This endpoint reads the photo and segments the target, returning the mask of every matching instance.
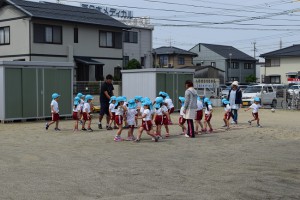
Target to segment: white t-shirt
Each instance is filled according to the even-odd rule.
[[[116,110],[115,111],[115,115],[118,115],[123,116],[124,112],[124,108],[122,106],[118,106]]]
[[[53,109],[56,113],[60,113],[59,112],[58,102],[56,100],[52,100],[50,106],[51,104],[51,108],[53,105]],[[53,114],[52,108],[51,111]]]
[[[144,107],[142,106],[140,109],[140,114],[142,115],[144,111]]]
[[[151,120],[151,111],[149,109],[145,109],[143,112],[143,115],[147,115],[143,118],[143,121],[147,121]]]
[[[231,90],[230,94],[230,98],[229,101],[232,109],[239,109],[239,106],[235,103],[236,97],[236,90]]]
[[[163,115],[163,113],[167,113],[168,111],[167,107],[164,105],[162,106],[158,109],[154,109],[156,110],[154,111],[156,115]]]
[[[116,108],[115,110],[115,104],[111,103],[109,106],[109,108],[110,112],[115,113]]]
[[[184,106],[182,106],[180,110],[180,116],[183,116],[184,114]]]
[[[230,112],[231,111],[231,107],[228,103],[225,108],[224,107],[225,112]]]
[[[127,121],[128,125],[135,125],[135,116],[137,113],[136,109],[128,109],[127,111],[126,118],[127,116]]]
[[[168,98],[164,100],[164,104],[165,102],[167,104],[167,108],[170,109],[174,107],[174,105],[171,99],[169,98]]]
[[[83,112],[90,113],[91,112],[90,107],[91,107],[90,104],[91,103],[85,102],[83,108]]]
[[[211,114],[212,106],[213,105],[208,105],[208,110],[206,106],[205,107],[205,114]]]
[[[203,110],[203,105],[202,101],[198,100],[197,101],[197,111],[202,110]]]
[[[253,109],[252,113],[258,113],[258,111],[261,106],[260,104],[256,104],[254,103],[249,107]]]
[[[73,112],[80,112],[81,111],[81,107],[79,103],[76,107],[74,105],[73,109]]]

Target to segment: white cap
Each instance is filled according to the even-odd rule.
[[[234,81],[234,83],[233,81],[231,85],[234,86],[232,85],[238,86],[238,81]]]

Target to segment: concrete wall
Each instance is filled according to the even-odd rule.
[[[137,61],[141,62],[141,57],[145,57],[145,66],[142,68],[152,68],[152,62],[153,64],[152,57],[152,34],[153,30],[152,29],[134,28],[133,28],[129,31],[133,31],[138,33],[138,43],[130,43],[124,42],[124,51],[123,55],[125,56],[129,56],[129,60],[134,59],[139,60]]]

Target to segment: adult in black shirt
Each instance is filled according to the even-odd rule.
[[[100,110],[98,127],[99,129],[103,129],[102,128],[101,120],[102,121],[104,115],[106,114],[107,123],[106,126],[108,126],[110,118],[109,113],[109,105],[110,97],[113,96],[113,92],[114,88],[112,82],[113,77],[110,74],[106,76],[106,78],[105,82],[101,85],[100,96]]]

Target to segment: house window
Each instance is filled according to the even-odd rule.
[[[74,43],[78,43],[78,28],[74,28]]]
[[[10,27],[0,27],[0,45],[5,45],[10,44]]]
[[[99,31],[99,46],[102,47],[113,48],[122,49],[122,43],[123,45],[122,38],[122,32],[109,32]]]
[[[244,65],[244,69],[252,69],[253,68],[252,65],[253,67],[252,63],[245,63]]]
[[[270,83],[273,84],[280,84],[281,83],[280,76],[270,76]]]
[[[49,25],[41,24],[34,24],[34,42],[37,43],[43,43],[58,44],[62,44],[62,27],[60,26]]]
[[[216,65],[216,63],[215,62],[211,62],[211,66],[215,67]]]
[[[161,55],[160,58],[160,66],[167,66],[168,64],[168,55]]]
[[[229,81],[239,81],[239,78],[237,77],[229,77]]]
[[[185,65],[185,58],[183,57],[178,57],[178,65]]]
[[[124,56],[123,59],[123,67],[126,68],[127,68],[127,67],[129,60],[129,56]]]
[[[125,31],[124,34],[124,42],[131,43],[138,43],[138,32],[130,31]]]
[[[274,58],[270,59],[265,59],[265,67],[279,67],[280,65],[280,58]]]
[[[237,62],[231,62],[231,68],[234,69],[239,69],[239,63]]]

